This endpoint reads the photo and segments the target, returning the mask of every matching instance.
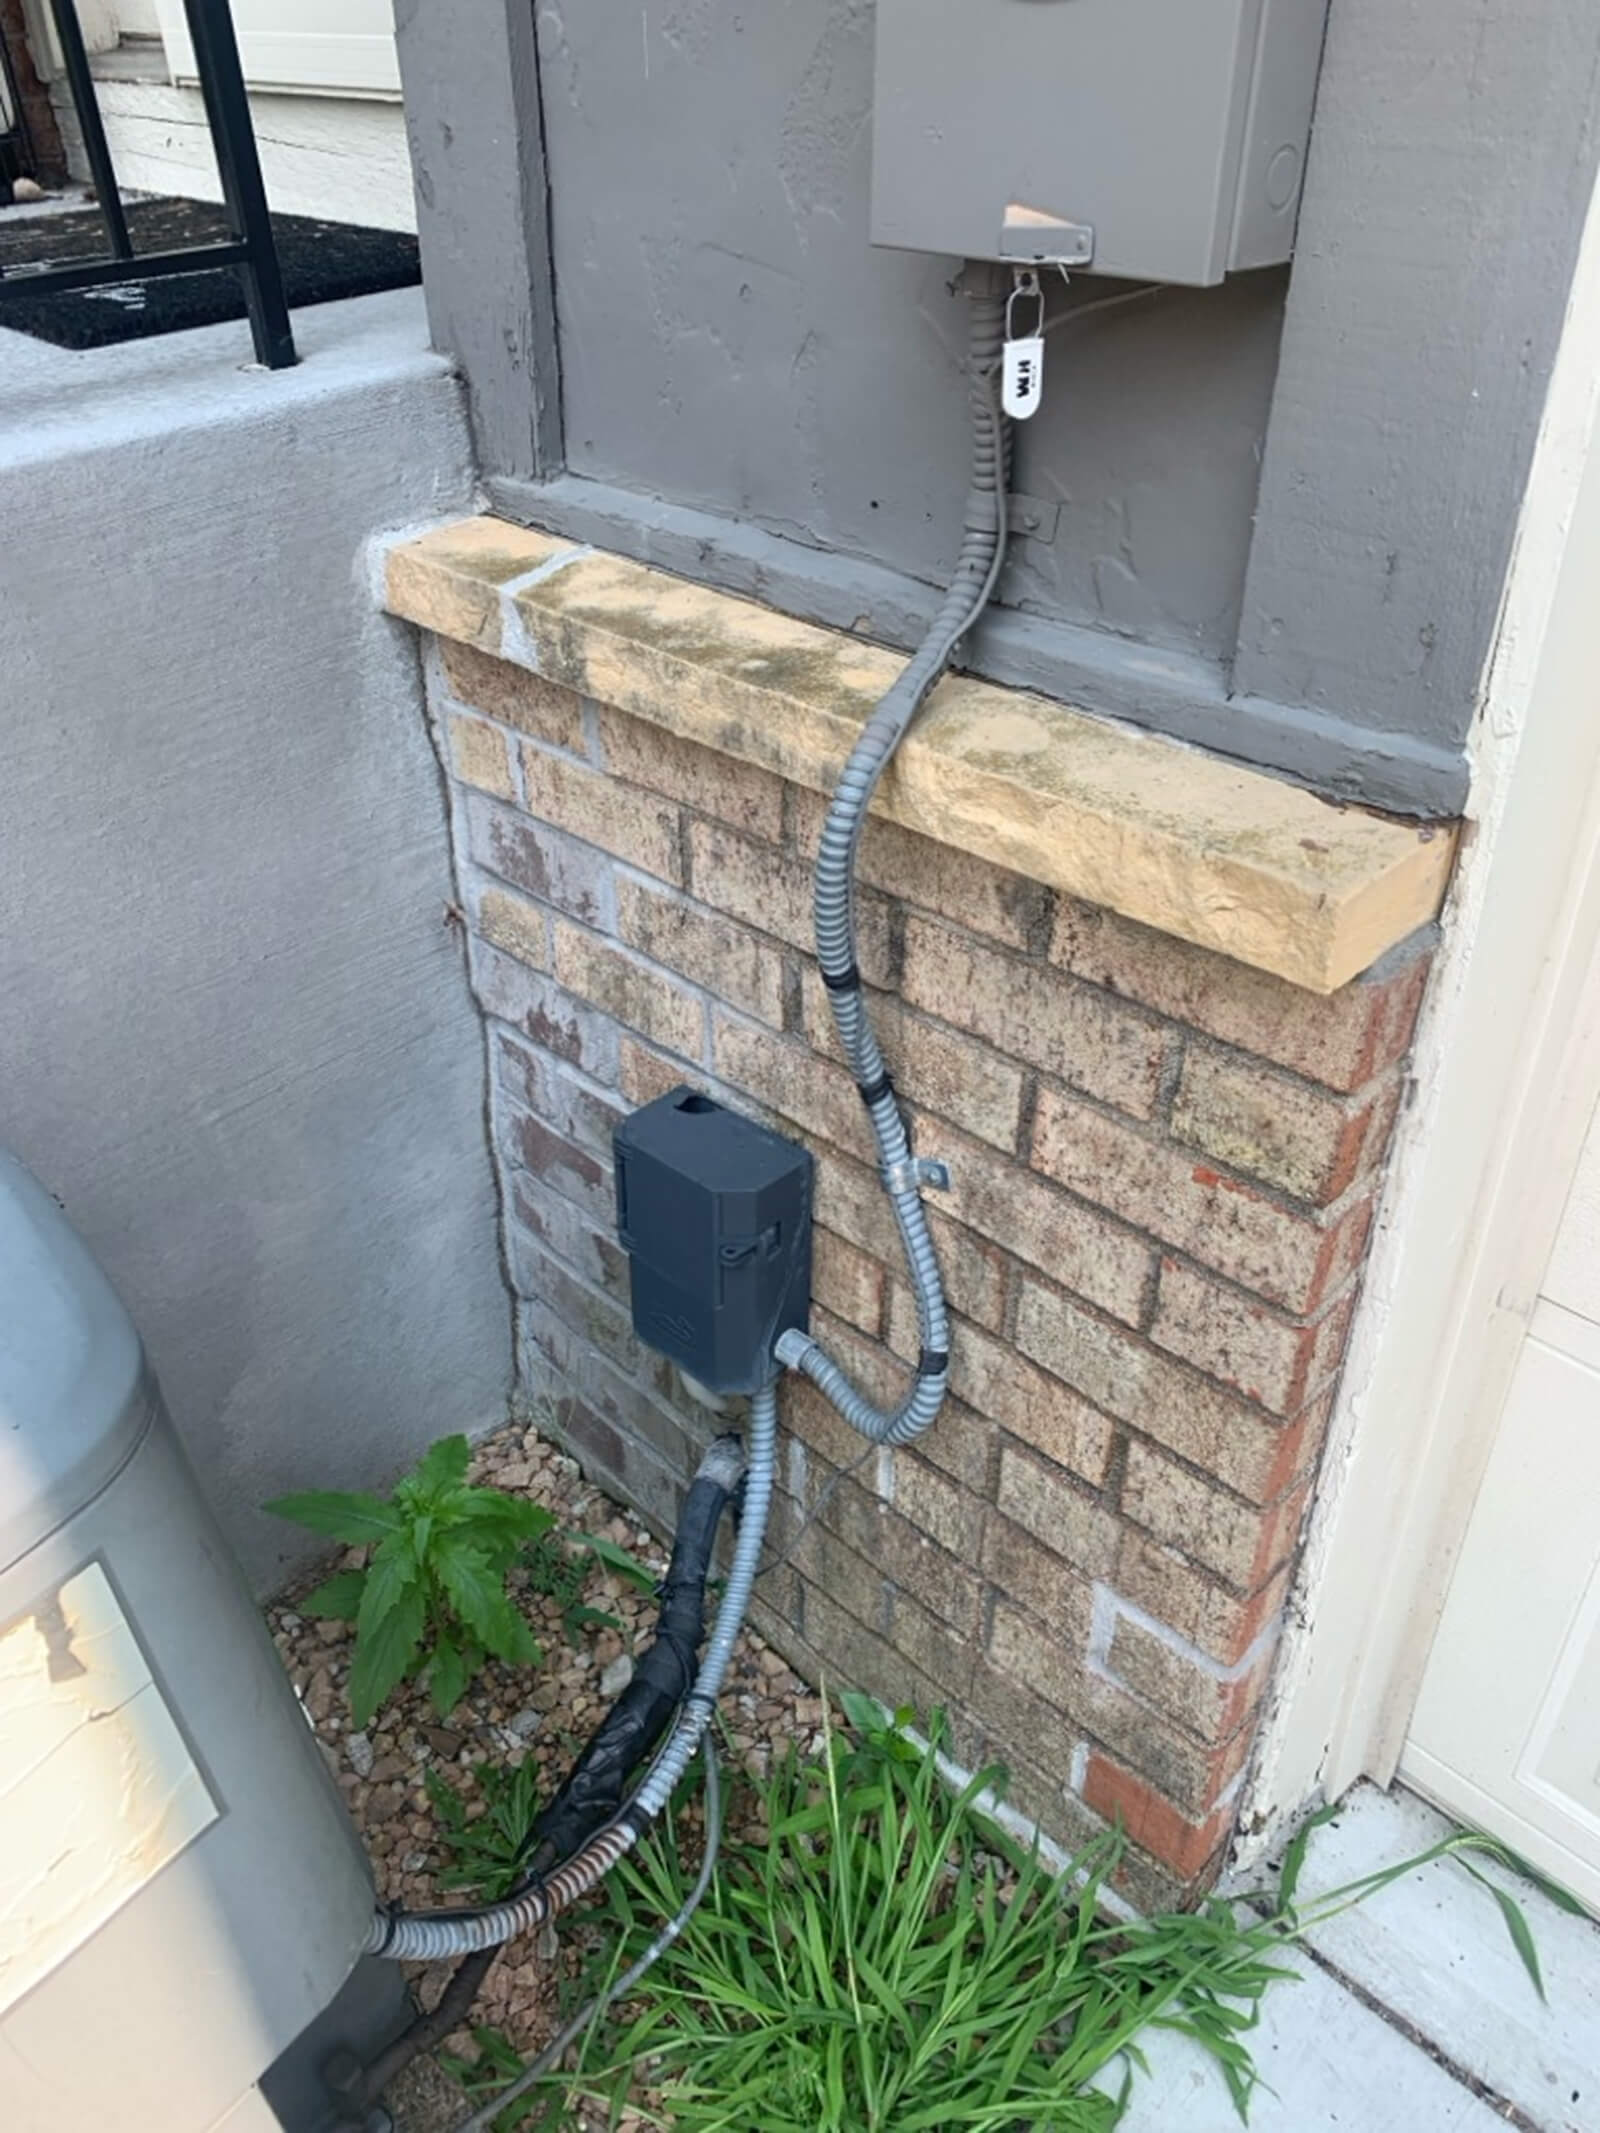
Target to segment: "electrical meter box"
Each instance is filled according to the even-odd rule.
[[[1194,285],[1216,284],[1231,270],[1284,262],[1291,253],[1328,0],[877,0],[871,234],[876,244],[982,260],[1054,263],[1113,276]]]
[[[807,1325],[810,1295],[813,1160],[806,1149],[683,1085],[635,1112],[616,1127],[614,1143],[618,1236],[631,1258],[632,1313],[636,1334],[713,1393],[750,1393],[769,1385],[777,1374],[773,1351],[782,1332]]]

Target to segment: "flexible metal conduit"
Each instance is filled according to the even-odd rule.
[[[746,1612],[764,1539],[776,1467],[776,1390],[770,1386],[752,1398],[744,1503],[732,1563],[711,1636],[693,1687],[662,1752],[630,1804],[559,1869],[522,1894],[483,1909],[375,1916],[363,1951],[399,1959],[433,1961],[457,1958],[537,1930],[592,1891],[634,1844],[669,1801],[709,1724],[732,1649]]]
[[[906,1397],[892,1410],[880,1410],[852,1385],[845,1372],[807,1332],[789,1331],[778,1341],[778,1360],[808,1376],[849,1423],[874,1443],[906,1444],[929,1426],[943,1404],[948,1382],[948,1323],[942,1282],[921,1199],[922,1179],[868,1013],[856,956],[855,875],[857,851],[875,789],[895,750],[965,634],[987,606],[1004,560],[1010,428],[999,409],[995,379],[1005,335],[1005,304],[991,284],[971,295],[969,392],[973,421],[973,462],[964,538],[954,577],[925,640],[870,717],[847,761],[826,818],[816,871],[814,910],[818,962],[849,1066],[868,1109],[885,1184],[900,1232],[918,1312],[920,1352],[916,1375]]]

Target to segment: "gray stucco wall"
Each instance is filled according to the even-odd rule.
[[[484,1129],[482,1040],[444,908],[452,893],[443,801],[424,721],[414,644],[376,611],[362,553],[374,532],[470,505],[470,471],[461,395],[443,360],[428,353],[417,291],[296,314],[303,366],[271,376],[250,369],[242,325],[73,356],[1,332],[0,507],[6,531],[0,649],[7,732],[0,805],[0,1137],[40,1175],[99,1253],[142,1328],[184,1439],[253,1576],[268,1583],[296,1543],[255,1506],[288,1486],[371,1484],[445,1430],[483,1428],[505,1410],[511,1332]]]
[[[1043,508],[966,653],[978,669],[1284,772],[1331,794],[1428,814],[1460,810],[1471,725],[1597,157],[1600,17],[1591,0],[1333,0],[1295,262],[1205,291],[1167,290],[1054,337],[1042,413],[1020,434],[1014,488]],[[500,509],[895,644],[915,640],[958,543],[965,447],[960,308],[945,285],[956,262],[872,250],[867,240],[872,93],[872,0],[676,0],[631,11],[538,0],[536,53],[529,55],[529,0],[401,0],[397,16],[421,206],[419,224],[435,340],[464,358],[490,496]],[[1082,276],[1067,302],[1088,305],[1118,286]]]

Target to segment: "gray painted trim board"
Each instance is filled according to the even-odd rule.
[[[428,4],[428,0],[395,0],[396,36],[416,197],[418,233],[432,343],[455,358],[468,386],[473,442],[482,467],[529,479],[548,475],[563,464],[560,381],[546,163],[533,0],[472,0],[465,6]]]
[[[1457,816],[1466,802],[1468,769],[1460,750],[1397,731],[1380,732],[1339,714],[1229,694],[1221,671],[1200,659],[1010,609],[992,609],[965,664],[988,679],[1026,689],[1186,741],[1279,774],[1331,797],[1427,817]],[[920,639],[937,605],[938,589],[881,565],[776,536],[756,526],[570,475],[539,484],[490,477],[486,485],[490,505],[505,516],[760,600],[801,617],[907,649]]]

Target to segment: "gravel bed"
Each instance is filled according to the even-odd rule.
[[[326,1563],[266,1612],[268,1625],[371,1858],[380,1897],[413,1907],[470,1901],[470,1895],[440,1885],[450,1856],[424,1780],[430,1768],[458,1790],[473,1816],[484,1811],[475,1771],[484,1764],[538,1766],[540,1797],[547,1797],[631,1670],[627,1662],[650,1640],[655,1600],[603,1566],[591,1571],[582,1593],[583,1604],[617,1618],[623,1627],[565,1631],[558,1603],[527,1589],[517,1595],[545,1653],[543,1669],[520,1672],[491,1661],[444,1725],[435,1718],[425,1692],[404,1684],[363,1734],[352,1729],[347,1692],[354,1626],[301,1617],[293,1600],[328,1573]],[[627,1549],[654,1574],[665,1570],[665,1551],[651,1533],[583,1479],[577,1463],[528,1424],[516,1421],[479,1443],[469,1478],[528,1495],[554,1512],[563,1531],[595,1533]],[[726,1766],[764,1776],[774,1750],[794,1739],[805,1752],[822,1746],[823,1702],[757,1634],[747,1628],[736,1647],[720,1703]],[[472,2019],[499,2029],[526,2058],[538,2050],[556,2027],[560,1986],[581,1970],[586,1944],[582,1923],[506,1949],[489,1974]],[[400,2133],[443,2133],[465,2109],[459,2091],[428,2065],[395,2085],[388,2100]],[[430,2006],[443,1987],[449,1966],[412,1966],[413,1990]],[[733,1828],[752,1812],[734,1786]],[[445,2047],[472,2056],[470,2037],[463,2031]],[[364,1562],[364,1551],[351,1549],[342,1560],[352,1568]]]

